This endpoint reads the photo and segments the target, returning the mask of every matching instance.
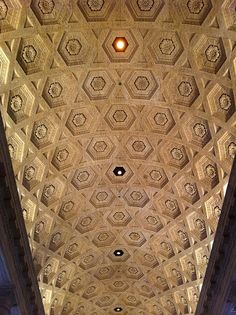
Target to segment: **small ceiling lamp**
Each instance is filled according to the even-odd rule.
[[[122,310],[122,308],[121,307],[118,307],[114,308],[114,311],[117,312],[121,312]]]
[[[114,253],[115,256],[123,256],[124,253],[123,250],[119,249],[117,250],[115,250]]]
[[[115,40],[114,40],[112,45],[116,52],[125,52],[128,46],[128,43],[125,37],[116,37]]]
[[[124,175],[126,171],[125,171],[124,167],[120,166],[118,166],[114,168],[113,172],[115,176],[123,176]]]

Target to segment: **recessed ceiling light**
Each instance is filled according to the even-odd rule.
[[[117,176],[123,176],[124,175],[126,171],[125,171],[124,167],[120,166],[116,167],[115,166],[115,170],[114,168],[113,173]]]
[[[122,308],[121,307],[117,307],[113,310],[116,312],[121,312],[122,310]]]
[[[116,52],[125,52],[126,48],[127,50],[128,44],[128,43],[125,37],[116,37],[115,40],[114,40],[112,45]]]
[[[114,253],[115,256],[123,256],[124,253],[123,250],[119,249],[117,250],[115,250]]]

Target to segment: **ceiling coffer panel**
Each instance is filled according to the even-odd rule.
[[[47,315],[101,315],[105,314],[156,315],[194,314],[212,245],[233,159],[236,151],[235,74],[235,5],[235,0],[118,0],[0,0],[0,78],[1,108],[6,128],[6,133],[33,257],[45,309]]]

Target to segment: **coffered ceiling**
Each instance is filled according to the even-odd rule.
[[[0,0],[0,78],[1,108],[27,230],[46,313],[52,315],[90,315],[115,314],[114,308],[121,307],[121,314],[145,315],[194,314],[207,264],[236,147],[235,82],[236,44],[236,0],[230,0],[34,0]],[[114,50],[114,39],[125,38],[127,47],[124,52]],[[115,167],[120,167],[124,174],[116,177]],[[114,250],[123,250],[123,256],[114,256]]]

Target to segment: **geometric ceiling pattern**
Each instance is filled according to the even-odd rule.
[[[0,0],[0,79],[1,109],[6,128],[6,133],[36,271],[46,313],[52,315],[115,314],[114,307],[122,308],[121,314],[155,315],[194,314],[210,252],[236,147],[235,81],[236,73],[236,29],[235,14],[236,0],[81,0],[77,1],[57,0]],[[124,52],[115,51],[113,43],[117,37],[125,38],[128,44]],[[115,176],[115,167],[123,167],[124,176]],[[123,250],[123,255],[118,257],[113,254],[116,249]]]

